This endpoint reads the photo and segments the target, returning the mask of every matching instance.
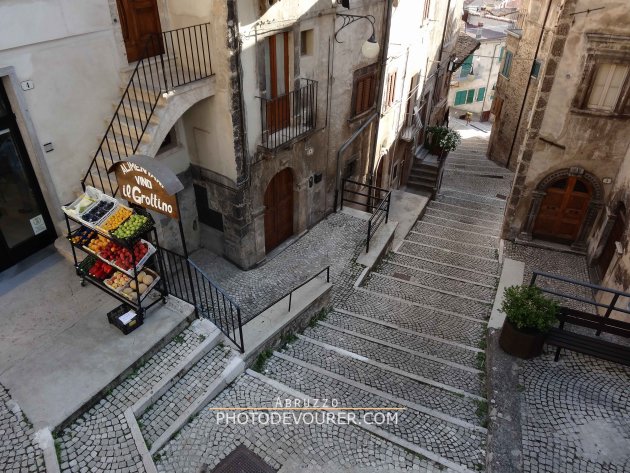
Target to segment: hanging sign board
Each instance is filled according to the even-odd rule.
[[[163,214],[175,219],[179,219],[179,214],[176,193],[183,189],[182,183],[171,170],[151,157],[137,155],[117,162],[110,167],[109,172],[114,170],[119,188],[120,196],[126,200],[141,207]]]

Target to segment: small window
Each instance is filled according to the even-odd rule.
[[[477,101],[480,102],[484,100],[485,96],[486,88],[484,87],[482,87],[478,89],[477,96]]]
[[[557,189],[565,189],[567,185],[568,181],[568,179],[564,178],[566,179],[561,179],[557,181],[554,182],[550,187]]]
[[[460,105],[465,104],[467,92],[463,90],[461,91],[456,92],[455,96],[454,105]]]
[[[160,154],[173,148],[177,146],[175,128],[172,128],[168,133],[161,144],[158,150],[157,154]]]
[[[504,77],[509,78],[513,56],[513,53],[509,51],[505,51],[505,57],[502,69],[501,68],[501,73]]]
[[[431,3],[431,0],[426,0],[424,1],[423,14],[423,20],[425,21],[429,19]]]
[[[224,231],[223,220],[222,214],[214,210],[209,207],[207,191],[205,187],[195,184],[193,184],[198,215],[200,222],[222,232]]]
[[[459,77],[462,78],[466,78],[469,74],[472,69],[472,65],[473,57],[472,55],[469,55],[464,61],[461,66],[461,68]]]
[[[475,95],[475,89],[471,89],[467,91],[466,103],[468,104],[473,103]]]
[[[394,103],[395,99],[397,71],[392,71],[394,72],[389,73],[387,80],[386,94],[385,103],[385,108],[390,107]]]
[[[587,104],[588,108],[593,109],[609,111],[613,111],[616,106],[625,80],[628,72],[628,65],[603,63],[599,65],[595,73],[595,77],[592,85]]]
[[[312,28],[308,30],[301,31],[300,40],[301,56],[308,56],[313,55],[314,47],[314,32]]]
[[[357,116],[369,110],[374,106],[376,95],[376,89],[377,79],[376,75],[377,69],[377,64],[371,64],[354,72],[354,80],[352,102],[352,117]]]
[[[539,75],[541,67],[541,61],[537,60],[534,60],[532,67],[531,73],[531,77],[535,78],[537,79]]]
[[[587,185],[583,182],[579,180],[576,180],[573,189],[574,192],[588,193],[589,191]]]

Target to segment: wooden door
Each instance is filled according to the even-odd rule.
[[[590,184],[573,176],[554,182],[548,187],[533,228],[533,237],[564,243],[571,243],[575,241],[584,220],[592,192]]]
[[[290,123],[290,118],[289,79],[289,32],[283,32],[270,37],[267,39],[265,47],[265,70],[267,95],[269,100],[266,103],[266,128],[269,133],[273,133],[278,130],[288,127]]]
[[[622,204],[618,210],[615,221],[608,238],[605,246],[602,251],[602,253],[598,259],[597,264],[600,278],[604,277],[616,251],[616,247],[615,242],[621,242],[626,227],[625,206]]]
[[[275,175],[267,187],[264,198],[265,212],[265,242],[266,252],[271,251],[288,238],[293,235],[293,175],[291,169],[287,168]]]
[[[117,0],[117,4],[119,13],[121,26],[129,63],[141,60],[150,37],[152,36],[147,51],[149,56],[155,56],[163,53],[163,46],[161,38],[161,28],[157,4],[157,0]]]

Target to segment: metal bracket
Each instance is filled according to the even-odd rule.
[[[371,15],[367,15],[363,16],[359,15],[343,14],[339,13],[336,16],[341,18],[343,22],[341,27],[335,32],[334,38],[336,42],[341,44],[342,42],[337,39],[337,35],[346,27],[361,19],[365,19],[369,21],[372,27],[372,37],[375,38],[375,17]]]

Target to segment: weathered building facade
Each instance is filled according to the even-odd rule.
[[[510,31],[493,108],[496,115],[488,153],[490,159],[516,170],[516,174],[505,217],[503,232],[505,238],[547,245],[551,242],[586,254],[599,279],[627,290],[627,242],[625,218],[627,204],[627,164],[630,134],[630,5],[621,1],[604,1],[595,8],[587,0],[547,1],[531,0],[524,5],[522,26]]]

